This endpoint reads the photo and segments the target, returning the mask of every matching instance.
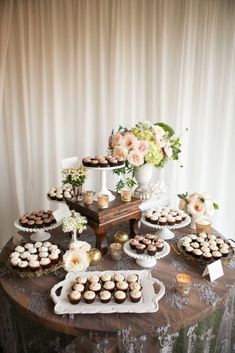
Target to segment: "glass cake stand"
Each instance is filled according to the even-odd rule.
[[[161,252],[157,252],[154,256],[151,256],[146,253],[147,254],[137,254],[135,250],[131,249],[130,244],[129,246],[130,240],[129,240],[124,244],[123,249],[123,251],[129,256],[134,258],[136,261],[137,265],[147,268],[156,266],[157,262],[157,260],[162,258],[166,256],[170,253],[170,247],[168,243],[166,242],[164,242],[164,247],[162,251]]]
[[[124,166],[124,164],[121,165],[113,167],[86,167],[92,170],[100,171],[100,190],[95,194],[94,198],[97,202],[97,195],[100,194],[105,194],[109,196],[109,201],[113,201],[115,198],[115,197],[107,187],[107,176],[106,172],[109,171],[110,171],[123,168]]]
[[[47,231],[54,229],[58,227],[62,224],[62,221],[60,222],[55,223],[48,227],[39,228],[33,227],[35,228],[27,228],[22,226],[19,222],[19,220],[17,220],[14,222],[14,226],[21,231],[30,233],[28,232],[35,233],[30,236],[30,238],[31,240],[36,242],[37,241],[44,241],[50,238],[51,236],[51,234]]]
[[[145,225],[151,228],[159,230],[157,234],[158,235],[163,239],[167,240],[175,238],[174,237],[174,233],[170,230],[178,229],[182,228],[188,225],[191,221],[191,220],[190,216],[187,215],[186,219],[180,223],[177,223],[171,226],[167,225],[166,226],[162,226],[150,223],[151,222],[146,221],[144,217],[141,218],[141,222]]]

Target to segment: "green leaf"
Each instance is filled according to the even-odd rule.
[[[215,209],[219,209],[219,205],[217,203],[213,203],[214,210]]]
[[[164,131],[165,131],[167,132],[169,137],[172,137],[175,133],[175,131],[168,125],[164,123],[159,123],[155,124],[158,125],[164,129]]]

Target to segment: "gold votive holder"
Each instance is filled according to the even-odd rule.
[[[196,228],[196,232],[197,234],[204,233],[210,234],[211,232],[211,222],[207,219],[197,219],[195,222]]]
[[[113,260],[117,261],[121,259],[122,255],[122,244],[118,243],[114,243],[110,244],[109,248],[109,252]]]
[[[176,289],[178,293],[182,296],[189,296],[191,290],[192,280],[192,279],[191,275],[184,273],[178,273],[176,276]]]
[[[96,194],[92,191],[87,191],[83,192],[83,202],[85,205],[89,205],[93,204],[94,198],[94,194]]]
[[[121,201],[126,202],[130,202],[132,197],[132,190],[130,189],[122,189],[121,192]]]
[[[95,265],[100,262],[100,261],[102,257],[101,251],[99,249],[95,248],[91,248],[88,253],[90,262],[91,265]]]
[[[125,231],[117,231],[114,236],[114,239],[115,243],[119,243],[123,245],[124,245],[124,244],[129,238],[128,233]]]
[[[98,208],[103,208],[101,209],[108,208],[109,204],[109,196],[105,194],[100,194],[98,195],[97,196],[97,200]]]

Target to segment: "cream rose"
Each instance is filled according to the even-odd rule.
[[[188,203],[187,208],[188,213],[192,215],[193,216],[198,217],[204,215],[205,207],[203,202],[199,199],[195,201],[190,201],[192,202]]]
[[[112,156],[113,155],[115,157],[123,157],[125,161],[127,159],[128,151],[127,149],[121,146],[115,146],[113,150]]]
[[[165,135],[165,131],[164,130],[161,126],[157,125],[153,125],[152,130],[152,132],[156,135],[160,137],[163,137]]]
[[[166,145],[166,141],[163,136],[157,135],[155,137],[155,141],[158,143],[161,148],[164,148]]]
[[[173,153],[172,147],[171,147],[170,143],[167,143],[165,147],[164,146],[164,151],[167,157],[170,158],[172,157]]]
[[[120,144],[122,140],[122,138],[123,138],[121,134],[115,134],[113,135],[112,135],[111,139],[111,143],[112,147],[113,147]]]
[[[128,162],[133,165],[137,167],[143,165],[144,163],[144,157],[142,153],[138,150],[134,150],[130,151],[130,152],[127,157]]]
[[[180,208],[178,209],[185,210],[186,210],[187,203],[184,199],[180,199],[178,207]]]
[[[148,150],[148,142],[143,140],[142,140],[138,142],[138,147],[137,147],[140,152],[145,156],[147,154]]]
[[[67,250],[63,257],[63,265],[64,269],[68,272],[72,272],[85,271],[88,267],[90,262],[89,261],[89,257],[87,253],[87,252],[80,248],[76,248],[72,250]]]
[[[205,211],[204,215],[206,216],[210,216],[209,217],[213,215],[215,210],[214,208],[213,201],[209,199],[206,199],[204,203],[205,207]]]
[[[121,142],[121,146],[129,150],[132,149],[136,148],[137,146],[137,138],[131,133],[126,133],[123,137],[123,138]]]

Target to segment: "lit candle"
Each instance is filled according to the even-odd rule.
[[[211,222],[209,220],[205,219],[199,219],[195,221],[196,227],[196,232],[197,234],[201,233],[205,233],[209,234],[211,231]]]
[[[112,258],[112,259],[116,261],[121,259],[122,255],[122,244],[118,243],[112,243],[109,248],[110,254]]]
[[[94,192],[92,191],[87,191],[83,193],[83,201],[85,205],[91,205],[93,202]]]
[[[176,288],[179,294],[183,296],[188,296],[190,293],[192,281],[192,279],[191,275],[184,273],[178,273],[176,276],[176,280],[177,284]]]
[[[129,202],[131,201],[132,191],[131,189],[122,189],[121,192],[121,200],[124,202]]]
[[[99,194],[97,197],[97,201],[99,209],[100,208],[108,208],[109,204],[109,196],[104,194]]]

